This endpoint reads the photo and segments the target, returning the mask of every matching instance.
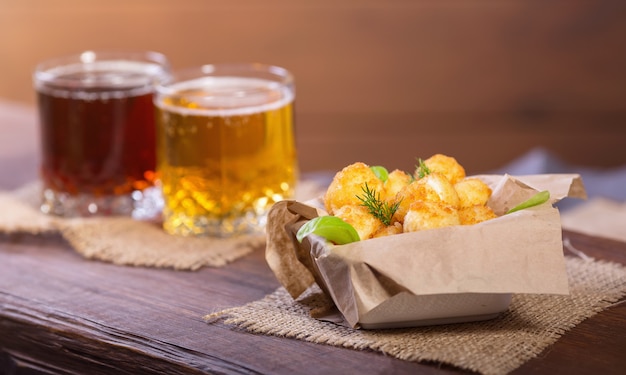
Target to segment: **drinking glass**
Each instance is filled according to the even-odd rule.
[[[169,63],[164,55],[150,51],[127,52],[101,51],[85,51],[79,54],[52,59],[41,63],[36,67],[33,78],[38,101],[42,153],[41,174],[43,185],[41,212],[65,217],[115,215],[132,215],[142,197],[143,191],[153,185],[155,180],[156,154],[155,126],[153,96],[155,82],[169,75]]]
[[[281,67],[252,63],[206,65],[173,72],[169,80],[157,85],[155,100],[157,116],[157,173],[164,197],[163,218],[163,229],[170,234],[185,236],[208,236],[227,237],[250,233],[263,233],[268,211],[274,202],[293,197],[298,171],[294,132],[294,119],[293,110],[295,94],[294,78],[290,72]]]

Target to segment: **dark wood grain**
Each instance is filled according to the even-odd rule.
[[[363,113],[343,114],[298,114],[298,150],[301,157],[301,166],[304,171],[338,170],[358,160],[373,165],[383,165],[390,169],[414,170],[417,157],[426,158],[436,153],[452,154],[464,166],[468,174],[479,174],[501,167],[534,148],[540,147],[571,164],[582,166],[616,167],[626,164],[626,152],[622,152],[626,144],[626,112],[553,114],[536,117],[504,112],[422,113],[418,112],[378,113]]]
[[[404,169],[412,168],[415,158],[442,151],[458,157],[472,174],[499,167],[540,145],[571,163],[600,167],[613,167],[625,164],[626,118],[626,1],[618,0],[525,0],[475,1],[391,0],[320,0],[313,2],[282,0],[257,1],[189,0],[182,2],[163,0],[109,0],[104,2],[23,0],[2,2],[0,16],[0,97],[32,105],[36,104],[31,81],[32,70],[41,60],[89,49],[149,49],[161,51],[170,58],[175,69],[216,62],[255,61],[285,66],[295,73],[297,89],[296,111],[302,170],[335,170],[358,160]]]
[[[3,236],[0,242],[0,347],[3,353],[0,372],[15,368],[20,372],[33,371],[56,373],[152,373],[185,374],[206,373],[261,374],[405,373],[438,374],[459,372],[448,367],[400,361],[374,352],[350,350],[289,339],[251,334],[220,324],[207,324],[202,318],[206,313],[260,299],[279,285],[264,261],[262,248],[224,268],[208,268],[195,272],[183,272],[161,269],[123,267],[82,259],[59,237],[38,238],[25,236]],[[626,308],[623,304],[612,307],[577,326],[539,357],[522,366],[516,373],[551,374],[556,372],[572,374],[607,373],[626,366],[623,354],[626,349]],[[573,245],[591,256],[626,263],[626,244],[567,232]]]
[[[584,321],[568,332],[559,340],[536,359],[528,362],[513,373],[524,374],[623,374],[626,367],[626,313],[626,304],[623,298],[621,302],[593,317]],[[568,238],[576,249],[583,251],[586,255],[596,258],[626,264],[626,243],[614,241],[571,232],[565,232],[564,237]]]
[[[82,259],[57,237],[45,241],[23,238],[3,241],[0,245],[0,301],[2,308],[0,326],[0,347],[22,366],[101,374],[113,372],[191,374],[207,371],[212,373],[289,374],[304,372],[318,374],[358,372],[367,373],[373,368],[383,372],[392,371],[412,372],[422,367],[413,363],[400,361],[371,352],[362,352],[273,337],[260,336],[238,331],[219,324],[206,324],[201,317],[209,312],[262,298],[279,286],[264,262],[261,249],[227,267],[190,272],[122,267]],[[425,367],[424,373],[441,373],[446,371]]]
[[[42,59],[90,48],[155,49],[170,55],[176,68],[218,61],[259,61],[287,66],[295,73],[298,85],[297,134],[302,171],[336,170],[356,160],[409,170],[415,158],[441,152],[456,156],[471,174],[499,167],[534,147],[543,146],[572,163],[609,167],[626,164],[625,141],[626,3],[620,0],[509,1],[476,3],[417,1],[321,1],[304,6],[284,0],[238,6],[224,1],[188,1],[185,6],[164,0],[129,2],[118,0],[89,4],[76,0],[51,3],[29,0],[4,6],[0,12],[0,97],[34,105],[30,74],[35,64]],[[277,337],[255,335],[201,319],[205,314],[259,299],[278,287],[259,250],[225,267],[191,272],[117,266],[81,258],[59,236],[0,235],[0,374],[202,374],[441,374],[462,372],[448,366],[401,361],[374,352],[345,349]],[[626,367],[626,303],[620,303],[577,325],[538,357],[514,371],[518,374],[623,374]],[[12,107],[0,112],[0,189],[16,188],[37,177],[37,133],[33,108]],[[573,245],[589,255],[626,264],[626,243],[566,232]],[[200,46],[189,36],[203,35]]]
[[[448,366],[401,361],[374,352],[345,349],[277,337],[255,335],[220,324],[207,324],[202,318],[205,314],[259,299],[276,289],[278,284],[265,262],[262,248],[223,268],[206,268],[196,272],[181,272],[165,269],[123,267],[84,259],[76,253],[58,236],[36,237],[24,235],[0,235],[0,374],[109,374],[113,373],[180,374],[214,373],[221,374],[356,374],[441,374],[462,372]],[[560,374],[621,373],[626,366],[626,304],[622,303],[608,309],[576,326],[542,354],[514,372],[521,374]],[[0,189],[17,187],[35,178],[37,153],[30,138],[33,116],[29,110],[16,117],[16,111],[9,108],[0,114],[1,129],[20,129],[22,133],[12,133],[7,148],[0,149]],[[574,233],[565,233],[573,245],[589,255],[626,264],[626,244]],[[614,128],[604,127],[609,134]],[[478,125],[476,131],[485,136]],[[18,122],[22,127],[11,127]]]

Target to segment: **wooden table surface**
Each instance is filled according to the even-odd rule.
[[[222,268],[206,268],[193,272],[127,267],[86,260],[76,253],[59,236],[0,235],[0,374],[98,374],[121,373],[190,374],[202,373],[235,374],[434,374],[460,373],[457,369],[446,366],[401,361],[375,352],[351,350],[290,339],[252,334],[221,324],[207,324],[202,318],[205,314],[259,299],[275,290],[279,285],[264,261],[262,248]],[[541,354],[515,371],[520,374],[592,374],[623,373],[626,367],[626,303],[620,303],[579,324]],[[0,155],[0,190],[15,187],[35,177],[35,172],[28,169],[37,157],[30,140],[24,140],[20,147]],[[626,243],[571,233],[564,233],[575,247],[589,255],[626,264]],[[33,120],[28,112],[7,114],[7,107],[0,107],[0,135],[17,139],[28,136],[29,132],[8,133],[2,121],[10,118],[18,122]]]

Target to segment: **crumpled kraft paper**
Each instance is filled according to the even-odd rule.
[[[506,299],[512,293],[549,294],[568,294],[569,290],[562,248],[560,216],[552,204],[565,197],[586,198],[582,179],[576,174],[558,174],[554,175],[512,176],[476,176],[491,186],[493,193],[488,205],[500,215],[543,189],[551,192],[550,202],[471,226],[456,226],[390,236],[362,241],[336,247],[318,236],[310,236],[300,244],[295,238],[295,233],[307,220],[325,213],[319,200],[303,203],[292,201],[279,202],[271,211],[268,220],[267,262],[279,281],[295,299],[315,282],[331,298],[348,325],[357,328],[364,319],[376,327],[384,327],[386,318],[397,319],[399,307],[414,310],[419,317],[420,304],[424,308],[424,297],[429,296],[438,306],[435,315],[459,309],[454,303],[454,296],[467,300],[468,295],[479,298],[503,295]],[[413,303],[406,299],[407,295],[415,297]],[[430,316],[432,322],[436,322],[437,316]],[[374,320],[368,314],[377,316]]]

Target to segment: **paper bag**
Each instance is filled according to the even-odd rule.
[[[586,197],[580,176],[573,174],[524,176],[475,176],[489,185],[493,192],[488,204],[500,217],[474,225],[446,227],[365,240],[339,246],[332,245],[322,238],[311,234],[300,244],[295,238],[298,228],[308,220],[326,213],[320,200],[307,202],[283,201],[273,207],[268,218],[268,238],[266,260],[280,282],[295,299],[315,282],[331,299],[348,325],[355,328],[387,328],[472,321],[492,318],[508,308],[512,293],[553,294],[568,294],[569,290],[562,248],[562,236],[559,212],[552,204],[565,197]],[[505,212],[542,190],[549,190],[552,198],[546,203],[509,214]]]

